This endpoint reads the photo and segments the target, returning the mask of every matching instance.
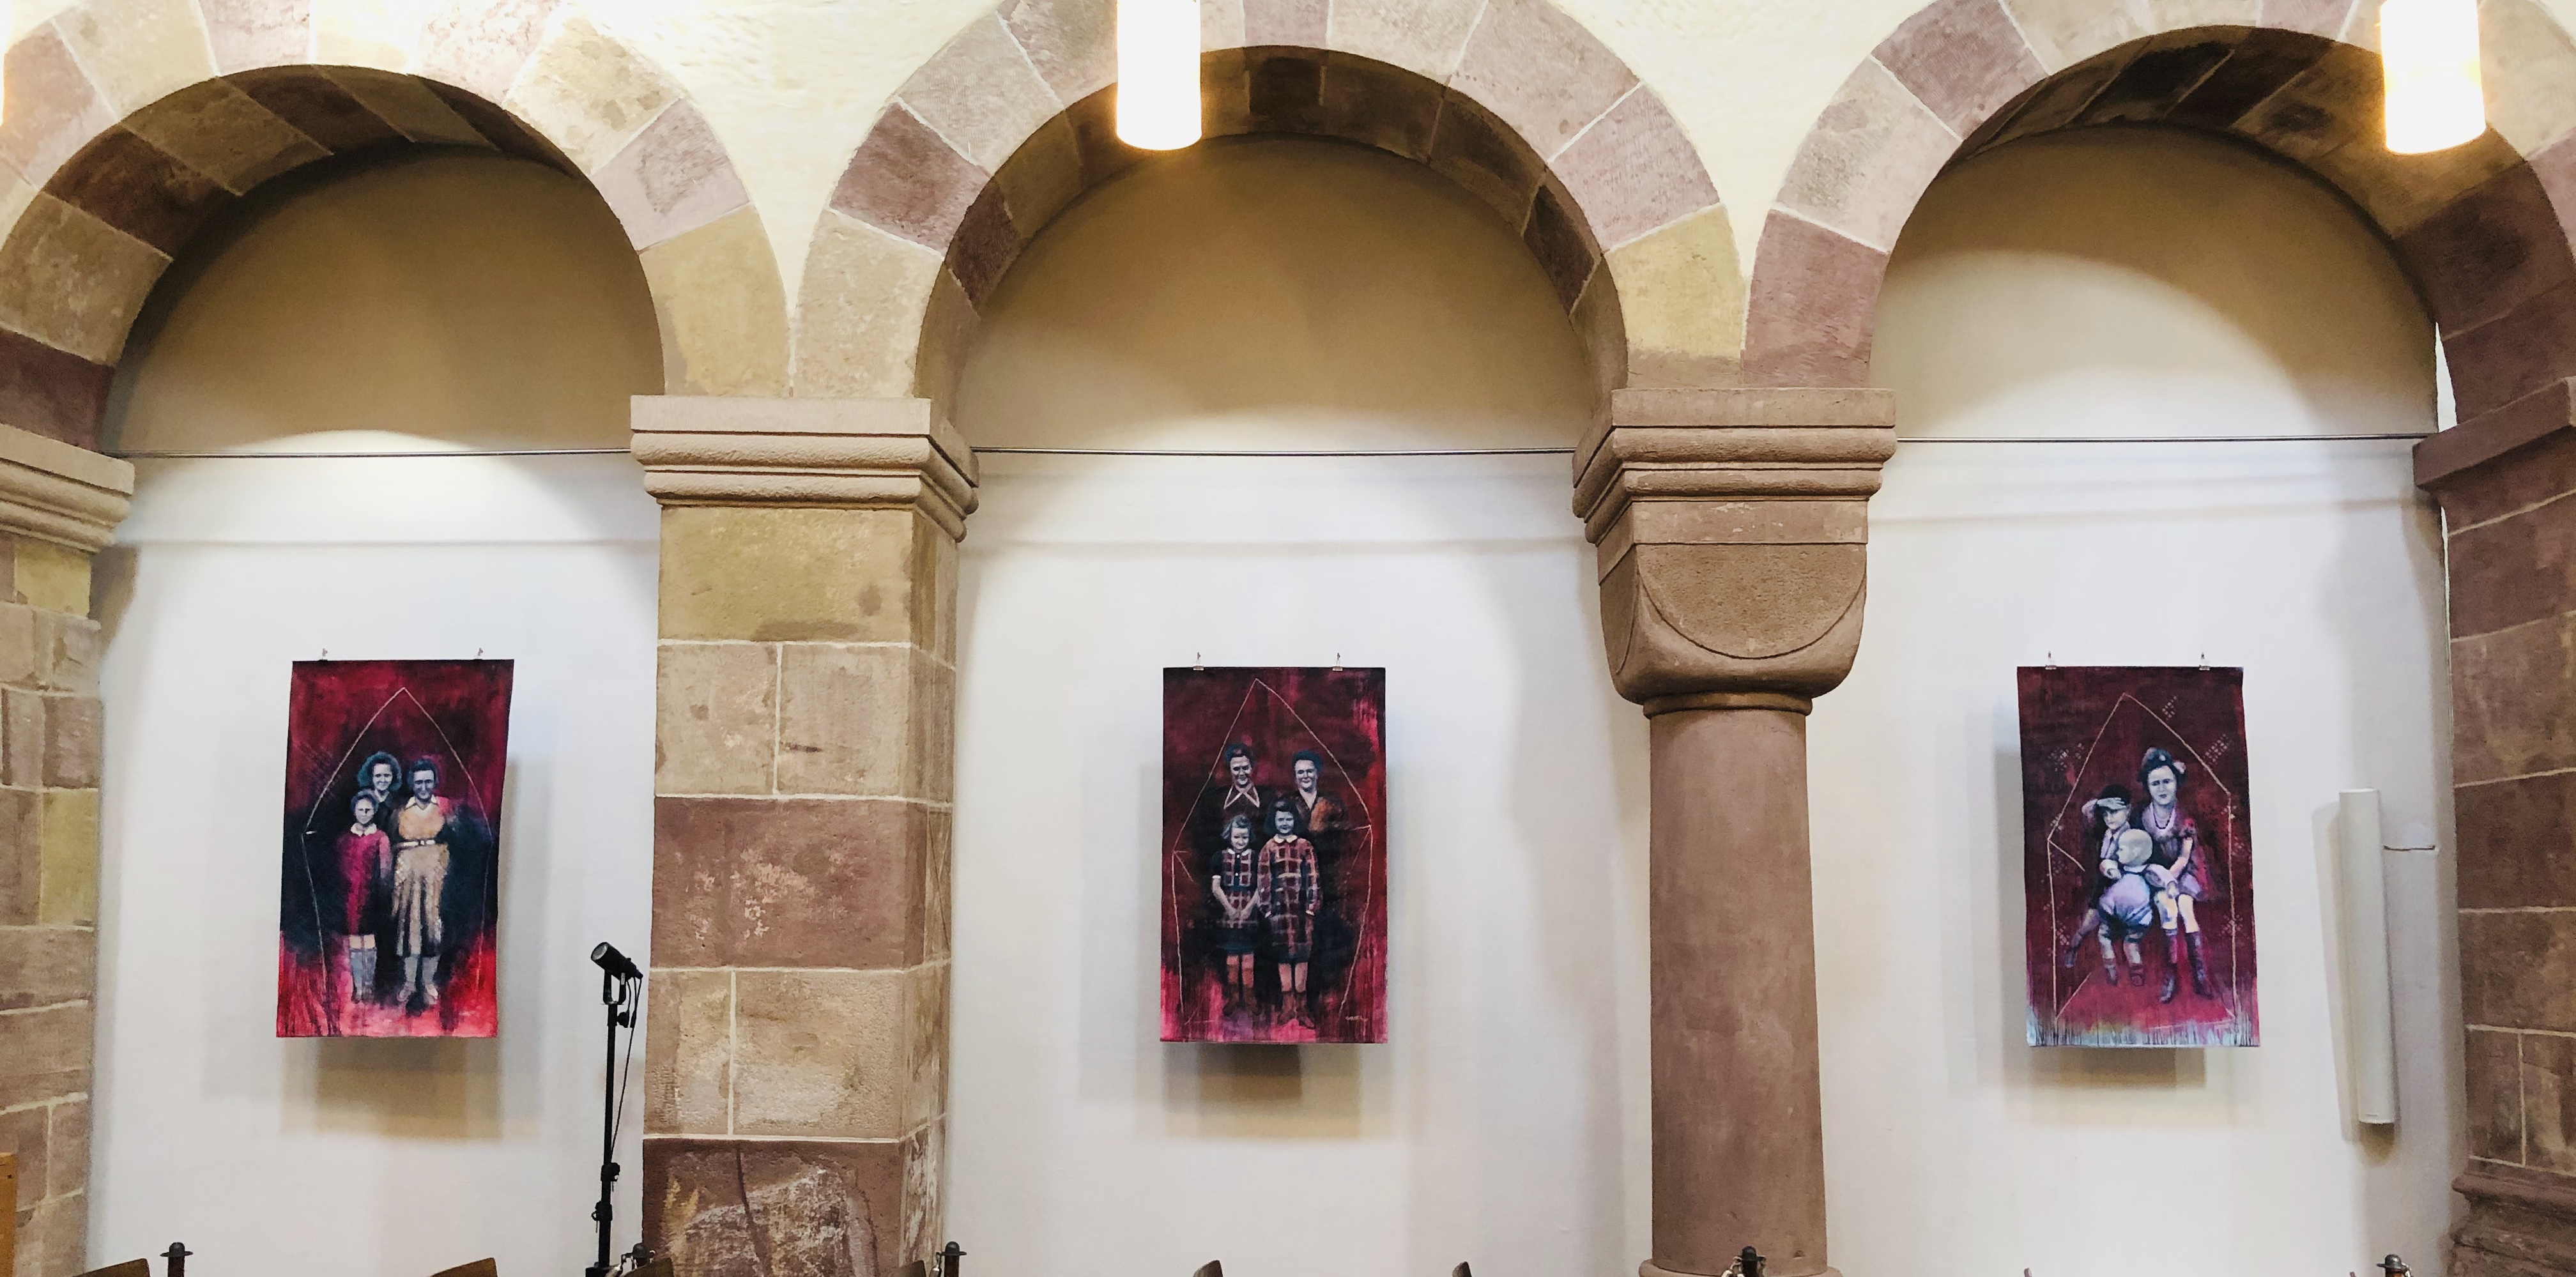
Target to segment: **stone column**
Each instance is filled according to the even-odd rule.
[[[1895,445],[1891,394],[1878,390],[1735,388],[1615,391],[1607,420],[1577,452],[1576,508],[1598,550],[1603,630],[1615,686],[1651,718],[1650,883],[1653,1253],[1640,1274],[1721,1274],[1748,1244],[1768,1258],[1771,1277],[1827,1274],[1813,923],[1807,823],[1805,716],[1813,699],[1843,680],[1859,642],[1866,569],[1866,504]]]
[[[2470,1163],[2454,1185],[2470,1208],[2454,1229],[2448,1271],[2455,1277],[2519,1277],[2576,1271],[2576,855],[2576,583],[2564,548],[2576,534],[2576,399],[2561,383],[2433,436],[2416,448],[2416,477],[2442,505],[2447,546],[2458,921]]]
[[[925,400],[845,401],[638,397],[633,448],[663,509],[651,990],[646,1043],[645,1236],[689,1277],[719,1273],[889,1274],[941,1245],[957,543],[975,499],[973,454]]]
[[[134,477],[130,464],[13,428],[0,427],[0,1150],[17,1154],[18,1277],[68,1277],[85,1269],[88,1153],[95,1011],[102,713],[96,690],[101,628],[90,616],[90,556],[106,545],[129,503]]]

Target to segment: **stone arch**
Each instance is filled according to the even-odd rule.
[[[399,46],[327,40],[314,27],[311,2],[246,4],[238,0],[173,0],[144,15],[123,0],[86,0],[29,31],[6,51],[7,103],[0,146],[0,421],[80,446],[96,446],[111,378],[131,325],[161,273],[203,223],[265,180],[330,156],[393,146],[466,146],[525,156],[592,183],[613,209],[643,261],[663,336],[666,391],[693,394],[777,394],[786,384],[786,304],[767,236],[722,144],[676,83],[631,48],[558,0],[446,0]]]
[[[2466,146],[2426,156],[2394,156],[2379,143],[2381,74],[2372,43],[2375,6],[2356,0],[2168,0],[2124,7],[2092,0],[1941,0],[1900,26],[1845,82],[1802,147],[1762,234],[1750,287],[1745,370],[1756,385],[1866,385],[1878,293],[1889,253],[1921,193],[1946,166],[2021,136],[2111,124],[2177,126],[2226,136],[2301,166],[2347,196],[2388,239],[2440,327],[2463,422],[2500,410],[2567,412],[2537,403],[2576,370],[2576,114],[2576,43],[2530,0],[2486,0],[2490,131]]]
[[[1733,384],[1744,292],[1726,213],[1694,147],[1659,98],[1618,57],[1547,0],[1206,0],[1202,81],[1209,135],[1322,135],[1367,145],[1432,167],[1480,198],[1513,228],[1547,274],[1591,358],[1600,386]],[[1115,140],[1111,0],[1010,0],[960,33],[901,88],[855,153],[817,225],[800,294],[794,381],[798,396],[930,399],[942,418],[984,300],[1025,244],[1086,189],[1152,158]]]

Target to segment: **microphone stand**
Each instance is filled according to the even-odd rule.
[[[613,1270],[612,1245],[613,1189],[620,1172],[614,1145],[620,1095],[617,1083],[618,1035],[621,1027],[631,1031],[635,1021],[636,982],[604,970],[602,999],[606,1009],[605,1088],[602,1154],[600,1170],[600,1197],[591,1215],[597,1224],[597,1254],[595,1264],[585,1269],[586,1277],[609,1277]]]

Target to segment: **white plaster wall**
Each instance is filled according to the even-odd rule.
[[[950,1227],[983,1271],[1025,1275],[1185,1272],[1220,1257],[1230,1277],[1438,1273],[1471,1258],[1480,1274],[1612,1273],[1633,1267],[1644,1241],[1643,720],[1611,692],[1599,648],[1591,554],[1572,515],[1563,456],[1333,460],[987,457],[962,574]],[[1573,339],[1534,264],[1490,215],[1422,169],[1336,143],[1274,141],[1217,147],[1098,192],[1037,243],[1006,283],[964,379],[960,423],[978,445],[1255,448],[1563,446],[1581,429],[1587,391]],[[1389,669],[1391,1041],[1382,1047],[1232,1048],[1159,1044],[1154,972],[1161,668],[1189,664],[1331,664],[1338,657]]]
[[[2459,1130],[2449,854],[2392,857],[2390,904],[2398,979],[2402,1119],[2393,1138],[2363,1134],[2347,1116],[2328,828],[2339,788],[2381,788],[2389,834],[2449,828],[2439,519],[2411,482],[2404,443],[1979,445],[1908,443],[1874,503],[1868,631],[1853,676],[1813,716],[1811,771],[1833,1253],[1846,1273],[2013,1273],[2052,1277],[2365,1272],[2386,1251],[2437,1272]],[[2428,430],[2435,419],[2430,332],[2383,249],[2331,195],[2244,153],[2176,135],[2117,133],[2048,141],[1983,158],[1944,179],[1899,246],[1879,335],[1878,380],[1900,391],[1901,431],[1912,437],[2328,433]],[[2016,665],[2198,663],[2245,669],[2264,1045],[2239,1052],[2030,1050],[2023,1043]]]
[[[644,960],[649,900],[656,516],[625,457],[536,459],[214,460],[143,463],[134,512],[102,564],[99,592],[108,629],[101,996],[90,1254],[105,1263],[187,1241],[203,1274],[332,1273],[410,1277],[490,1254],[509,1272],[570,1272],[584,1264],[598,1144],[601,1027],[589,945],[607,938]],[[127,365],[110,445],[160,450],[622,446],[627,394],[659,386],[649,299],[616,222],[583,187],[533,165],[453,154],[406,163],[279,199],[212,260],[174,272]],[[279,821],[289,663],[332,658],[506,657],[517,661],[501,912],[501,1035],[496,1041],[292,1041],[273,1038]],[[628,1113],[622,1240],[634,1237],[640,1113]]]

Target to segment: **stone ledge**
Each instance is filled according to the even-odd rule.
[[[2414,473],[2417,486],[2432,490],[2469,470],[2576,425],[2576,380],[2562,380],[2426,438],[2414,448]]]
[[[972,450],[953,426],[936,416],[928,399],[791,400],[720,397],[635,396],[632,452],[647,471],[646,487],[664,505],[760,505],[832,508],[915,508],[956,538],[964,535],[964,517],[977,507],[977,468]]]
[[[2469,1201],[2469,1211],[2453,1228],[2450,1238],[2453,1254],[2451,1271],[2489,1275],[2576,1272],[2576,1180],[2541,1170],[2492,1162],[2474,1161],[2451,1187]]]
[[[1703,389],[1625,389],[1614,392],[1609,415],[1578,450],[1573,510],[1586,521],[1587,535],[1598,545],[1611,535],[1632,501],[1742,498],[1865,499],[1877,490],[1880,470],[1896,448],[1893,392],[1875,389],[1711,388]]]
[[[130,508],[135,473],[131,463],[13,427],[0,426],[0,530],[92,553],[111,543],[114,529]]]

